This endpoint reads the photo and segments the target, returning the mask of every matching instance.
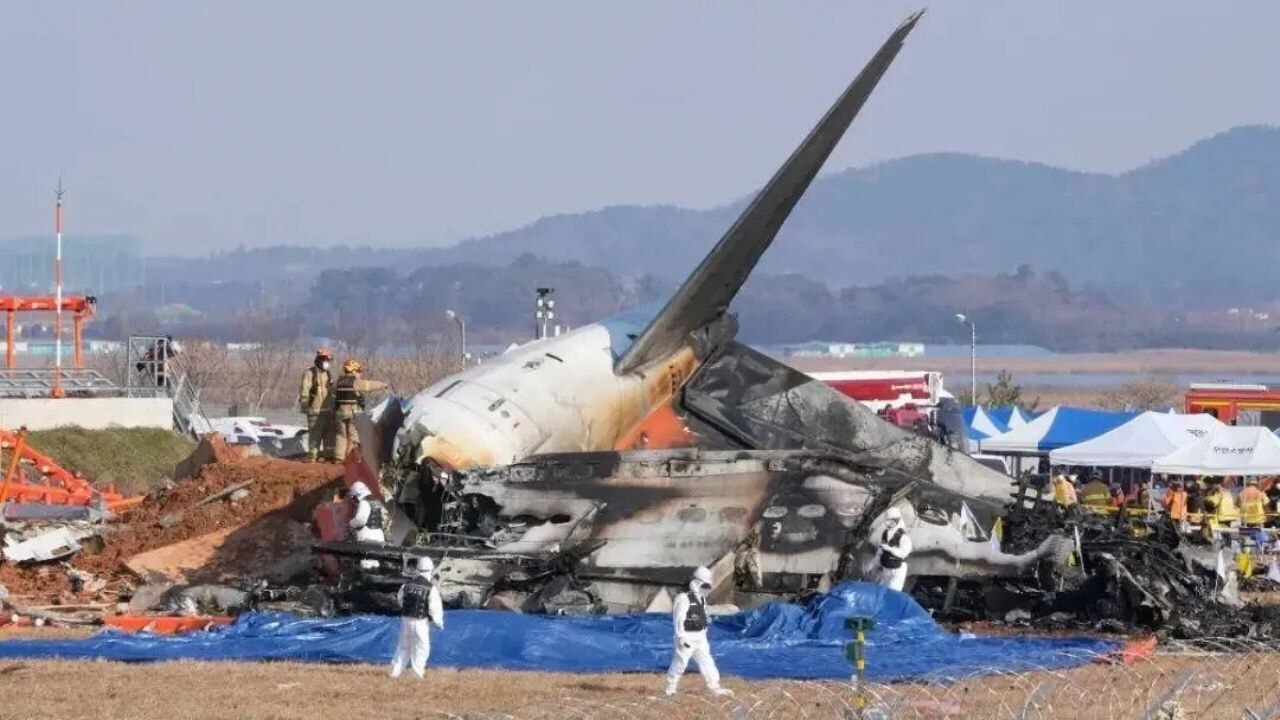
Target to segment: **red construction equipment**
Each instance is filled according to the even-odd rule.
[[[0,486],[0,505],[10,499],[20,502],[81,506],[103,505],[109,510],[118,512],[140,503],[144,496],[124,497],[111,486],[104,490],[99,490],[83,477],[64,468],[43,454],[26,445],[26,429],[15,432],[0,430],[0,451],[7,453],[3,482]],[[31,474],[39,475],[39,481],[30,481]]]
[[[6,369],[15,368],[15,312],[55,312],[58,308],[57,299],[53,296],[26,296],[0,295],[0,311],[6,312]],[[97,300],[94,296],[64,296],[61,303],[62,311],[73,313],[73,368],[80,370],[83,366],[82,341],[83,322],[93,315]]]

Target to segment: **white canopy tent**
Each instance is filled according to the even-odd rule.
[[[1242,476],[1280,475],[1280,438],[1265,427],[1241,427],[1224,425],[1203,438],[1154,461],[1151,467],[1152,472],[1181,475]]]
[[[1149,468],[1154,461],[1174,451],[1191,444],[1225,425],[1208,414],[1169,414],[1148,411],[1117,427],[1093,439],[1051,451],[1049,457],[1051,464],[1081,466]]]

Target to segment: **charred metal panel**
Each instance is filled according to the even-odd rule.
[[[818,381],[735,341],[702,366],[685,388],[681,407],[744,446],[760,449],[792,450],[811,449],[847,455],[853,463],[921,478],[968,497],[1004,503],[1011,499],[1012,486],[1009,479],[930,439],[894,427],[857,402],[851,400]]]

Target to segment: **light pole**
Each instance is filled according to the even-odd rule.
[[[554,300],[551,296],[554,292],[554,288],[540,287],[536,289],[535,324],[535,339],[541,339],[546,337],[549,324],[554,317]]]
[[[468,364],[468,357],[466,349],[466,334],[465,321],[458,314],[451,310],[446,310],[446,315],[458,324],[460,332],[460,352],[463,368],[466,368]]]
[[[955,317],[957,321],[968,326],[971,332],[971,345],[970,349],[971,369],[971,401],[975,407],[979,404],[976,391],[976,327],[972,320],[964,313],[957,313]]]

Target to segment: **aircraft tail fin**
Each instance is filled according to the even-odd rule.
[[[907,18],[891,35],[830,109],[666,304],[661,311],[617,361],[614,371],[621,373],[633,371],[676,350],[695,331],[711,323],[725,312],[790,213],[901,49],[905,39],[923,14],[920,10]]]

